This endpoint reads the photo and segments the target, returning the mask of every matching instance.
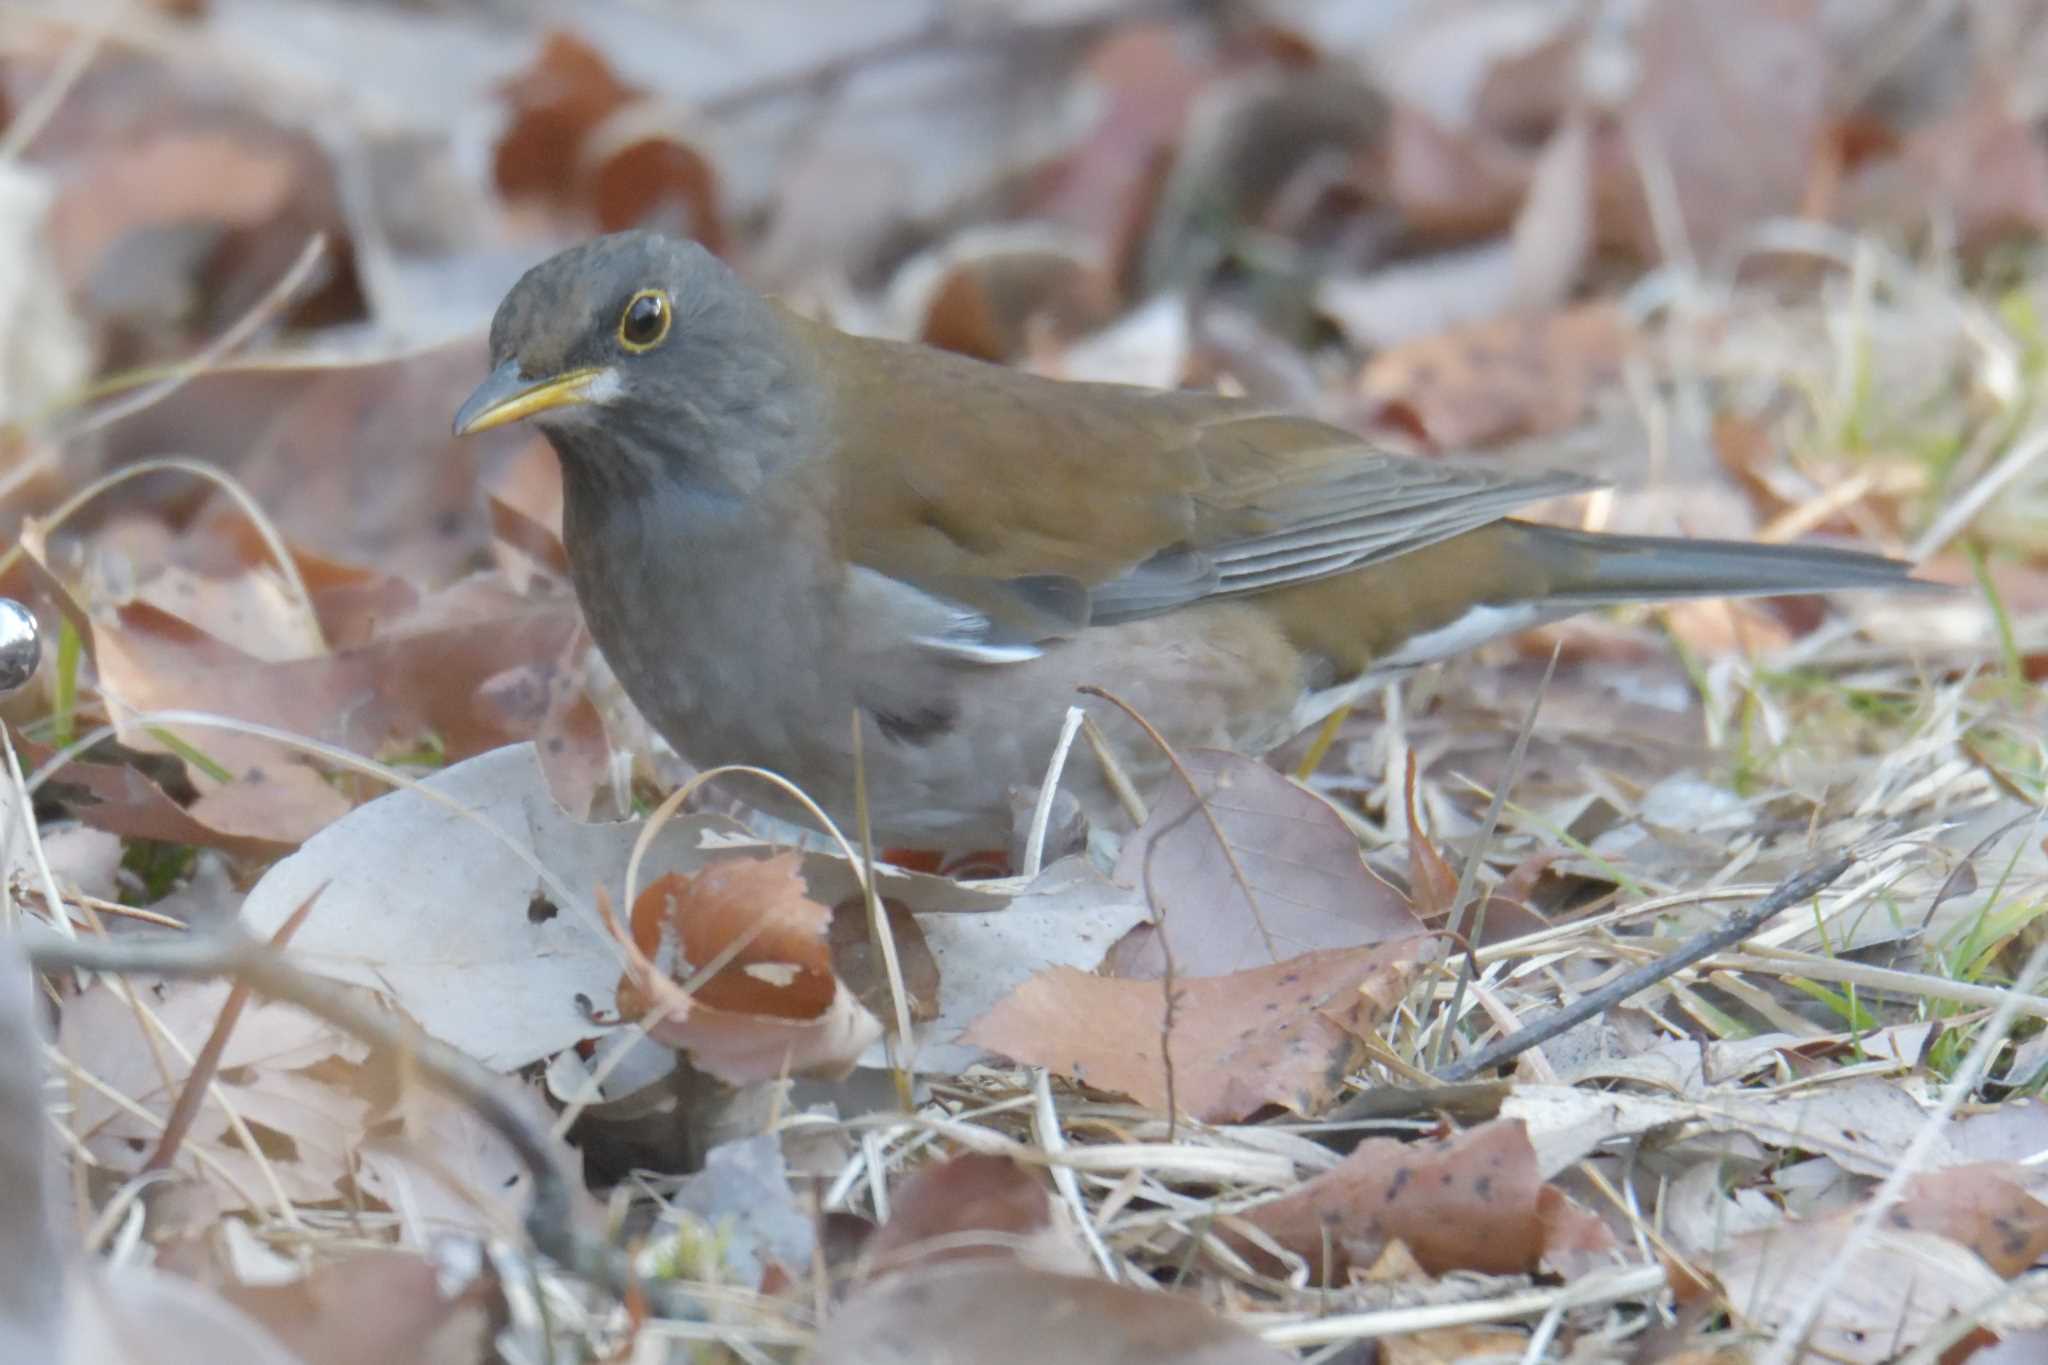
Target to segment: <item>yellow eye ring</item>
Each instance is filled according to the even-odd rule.
[[[672,309],[667,295],[662,290],[648,289],[635,293],[622,311],[617,329],[618,342],[629,352],[644,353],[662,344],[669,332],[672,319]]]

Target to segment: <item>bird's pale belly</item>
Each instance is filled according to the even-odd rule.
[[[688,680],[652,671],[653,660],[623,640],[615,650],[598,638],[635,703],[680,752],[700,768],[737,762],[767,768],[795,782],[851,835],[855,815],[856,770],[852,729],[857,714],[861,728],[860,765],[874,835],[885,845],[952,850],[1003,848],[1011,842],[1016,811],[1043,783],[1069,706],[1080,705],[1095,719],[1119,768],[1148,797],[1171,769],[1155,744],[1118,707],[1079,692],[1081,685],[1101,686],[1143,714],[1176,749],[1212,746],[1259,754],[1290,736],[1302,687],[1299,656],[1255,617],[1240,630],[1213,631],[1201,617],[1249,610],[1237,604],[1217,604],[1085,633],[1031,661],[987,666],[931,657],[913,645],[855,657],[849,668],[869,676],[825,677],[812,668],[749,668],[733,650],[681,651]],[[1094,821],[1120,825],[1126,818],[1092,746],[1076,744],[1060,779]],[[806,820],[799,808],[751,784],[743,797],[788,818]]]

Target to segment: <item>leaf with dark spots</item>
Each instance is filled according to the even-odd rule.
[[[1371,1265],[1392,1241],[1401,1241],[1430,1274],[1468,1269],[1501,1275],[1535,1270],[1546,1251],[1543,1190],[1534,1152],[1520,1120],[1496,1120],[1444,1140],[1410,1143],[1385,1138],[1367,1139],[1341,1162],[1281,1198],[1248,1211],[1243,1217],[1283,1246],[1307,1259],[1316,1282],[1339,1282],[1350,1267]],[[1232,1236],[1233,1243],[1256,1264],[1277,1270],[1277,1263],[1246,1240]],[[1480,1172],[1490,1165],[1507,1170],[1501,1182]]]

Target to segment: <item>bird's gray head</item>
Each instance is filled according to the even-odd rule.
[[[489,331],[492,372],[456,413],[454,428],[460,436],[531,417],[562,456],[569,480],[628,490],[644,489],[664,474],[727,492],[748,493],[794,447],[810,414],[782,318],[719,260],[695,242],[636,230],[602,237],[563,251],[529,270],[501,302]]]

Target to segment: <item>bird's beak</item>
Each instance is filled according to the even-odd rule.
[[[457,437],[477,433],[555,409],[581,405],[594,401],[592,388],[606,371],[597,367],[587,367],[542,380],[531,380],[521,373],[516,360],[508,360],[498,366],[471,394],[455,415],[453,429]]]

